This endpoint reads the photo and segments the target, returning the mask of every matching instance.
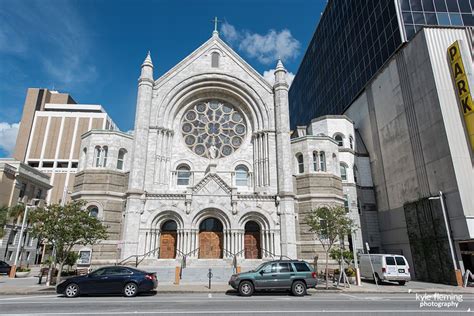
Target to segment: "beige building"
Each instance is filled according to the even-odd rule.
[[[74,176],[77,170],[80,152],[81,135],[93,129],[117,130],[116,126],[101,105],[78,104],[70,95],[46,89],[30,88],[27,93],[15,149],[13,157],[41,171],[50,176],[50,184],[54,187],[49,192],[46,198],[47,203],[59,203],[65,194],[67,199],[74,183]]]
[[[52,186],[50,184],[50,177],[36,169],[14,159],[0,159],[0,206],[14,206],[20,203],[27,204],[31,203],[33,199],[44,200]],[[20,241],[20,231],[22,222],[22,218],[20,217],[12,222],[7,224],[4,231],[4,235],[0,242],[0,259],[9,263],[13,263],[17,246]],[[39,261],[39,255],[43,252],[39,248],[37,240],[30,237],[28,232],[25,231],[21,253],[20,262],[24,264],[32,264]]]

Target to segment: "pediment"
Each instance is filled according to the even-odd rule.
[[[222,178],[215,174],[208,174],[196,185],[192,189],[194,195],[198,195],[221,196],[227,196],[231,194],[232,189],[226,183]]]

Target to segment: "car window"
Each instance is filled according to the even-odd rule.
[[[268,264],[268,265],[264,267],[263,272],[266,273],[271,273],[272,271],[272,266],[275,266],[275,264]]]
[[[307,272],[311,271],[307,264],[302,262],[294,262],[293,264],[296,269],[297,272]]]
[[[111,267],[113,268],[108,268],[106,274],[109,275],[119,275],[130,274],[130,271],[128,269],[119,267]]]
[[[403,257],[395,257],[397,265],[406,265],[406,263]]]
[[[290,264],[291,263],[279,263],[278,266],[278,272],[283,273],[289,272],[293,272],[293,270]]]
[[[395,265],[395,259],[392,257],[385,257],[386,264],[389,265]]]
[[[95,276],[93,277],[98,276],[105,275],[106,273],[106,269],[104,268],[100,268],[102,269],[99,269],[91,273],[91,276]]]

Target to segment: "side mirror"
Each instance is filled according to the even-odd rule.
[[[264,274],[264,270],[263,269],[258,272],[262,275]]]

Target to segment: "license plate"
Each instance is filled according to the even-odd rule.
[[[405,270],[403,269],[398,269],[398,272],[401,273],[405,273]]]

